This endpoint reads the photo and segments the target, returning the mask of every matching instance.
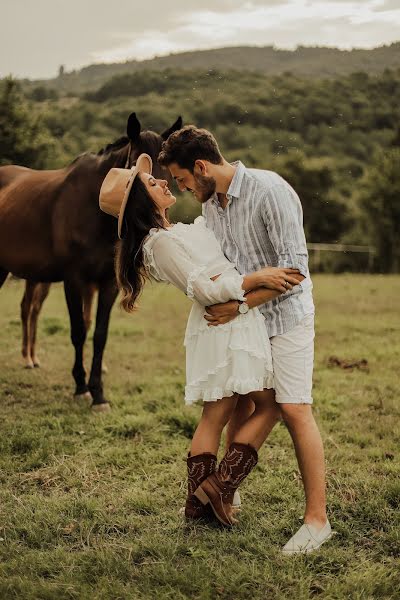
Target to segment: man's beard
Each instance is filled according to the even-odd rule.
[[[214,177],[210,177],[199,174],[194,174],[194,177],[196,185],[195,193],[198,200],[202,203],[206,202],[215,194],[216,190],[216,181]]]

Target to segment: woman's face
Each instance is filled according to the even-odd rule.
[[[173,205],[176,201],[175,195],[174,197],[168,188],[168,184],[166,180],[156,179],[151,175],[145,173],[141,173],[140,178],[144,184],[150,196],[155,204],[159,208],[160,212],[165,212],[166,209]]]

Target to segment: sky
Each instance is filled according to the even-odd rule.
[[[400,0],[154,0],[117,0],[0,0],[1,13],[0,28],[0,78],[10,74],[18,77],[49,78],[57,75],[60,64],[68,71],[98,62],[118,62],[133,59],[139,60],[182,51],[242,45],[273,46],[293,50],[297,45],[371,48],[400,40]]]

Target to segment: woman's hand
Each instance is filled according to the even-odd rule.
[[[266,267],[258,271],[262,282],[262,286],[268,289],[275,290],[282,293],[292,290],[293,286],[298,285],[304,278],[297,269],[273,267]]]
[[[208,322],[208,326],[217,326],[223,324],[225,324],[234,319],[239,315],[238,309],[239,303],[237,300],[232,300],[225,303],[215,305],[206,307],[206,313],[204,317]]]
[[[279,296],[280,294],[292,289],[294,285],[299,284],[304,278],[297,269],[266,267],[248,276],[257,279],[259,287],[246,295],[248,306],[253,308],[271,300]],[[228,302],[206,307],[206,313],[204,317],[207,321],[209,326],[216,326],[227,323],[239,316],[238,307],[240,303],[236,300],[232,300]]]

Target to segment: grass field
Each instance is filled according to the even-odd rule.
[[[177,513],[185,498],[185,456],[200,410],[183,408],[184,367],[183,333],[190,302],[175,290],[158,284],[150,286],[142,299],[140,312],[131,317],[114,308],[107,348],[105,388],[114,410],[106,415],[92,415],[84,401],[74,400],[71,372],[73,355],[62,288],[55,284],[43,309],[39,332],[41,368],[31,371],[21,368],[19,306],[23,288],[21,282],[8,281],[0,292],[0,397],[2,414],[0,436],[0,600],[15,599],[227,599],[397,599],[400,595],[399,527],[400,482],[399,371],[400,355],[400,277],[342,275],[314,277],[317,326],[314,398],[316,415],[325,441],[328,479],[329,516],[337,535],[314,556],[290,558],[281,555],[279,549],[299,525],[302,512],[302,486],[289,436],[283,424],[276,427],[261,452],[259,464],[242,489],[243,508],[240,525],[232,532],[204,524],[186,525]],[[368,359],[369,371],[327,366],[330,355],[345,359]]]

